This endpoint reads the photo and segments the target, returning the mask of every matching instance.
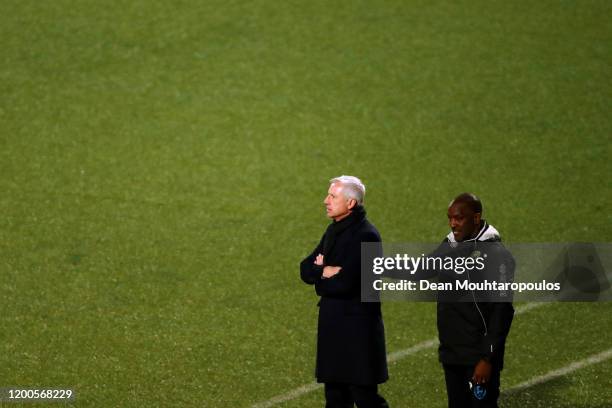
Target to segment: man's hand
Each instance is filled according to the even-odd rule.
[[[491,376],[492,366],[490,362],[482,358],[476,365],[473,373],[472,380],[479,384],[484,384],[489,381]]]
[[[324,263],[324,255],[322,254],[318,254],[315,260],[314,264],[320,266],[322,266]]]
[[[340,266],[325,266],[323,270],[322,278],[330,278],[340,272],[341,268]],[[324,255],[322,254],[318,254],[314,262],[315,265],[322,266],[324,265]]]
[[[322,278],[330,278],[339,273],[341,269],[341,267],[339,266],[325,266],[323,270]]]

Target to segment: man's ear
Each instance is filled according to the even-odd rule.
[[[481,213],[475,213],[474,216],[474,221],[475,225],[479,225],[481,221]]]
[[[355,199],[350,199],[348,205],[348,209],[351,210],[356,206],[357,202]]]

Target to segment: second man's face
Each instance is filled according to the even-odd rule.
[[[329,188],[328,193],[324,201],[326,208],[326,213],[327,217],[334,219],[336,221],[338,221],[350,214],[350,210],[349,206],[350,200],[346,199],[342,191],[342,184],[338,183],[332,183]]]
[[[455,203],[448,208],[448,218],[449,226],[453,233],[455,240],[459,242],[472,238],[476,231],[476,230],[480,223],[480,214],[476,214],[466,205],[462,203]]]

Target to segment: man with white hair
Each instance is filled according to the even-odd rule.
[[[378,394],[378,385],[388,380],[384,332],[380,303],[361,302],[361,242],[382,242],[378,231],[367,219],[364,207],[365,185],[355,176],[340,176],[330,180],[330,186],[324,202],[327,216],[333,220],[323,235],[317,247],[300,264],[301,279],[306,283],[315,286],[316,294],[320,296],[317,343],[316,376],[318,382],[325,384],[326,408],[350,408],[356,404],[358,408],[383,408],[389,406],[384,398]]]

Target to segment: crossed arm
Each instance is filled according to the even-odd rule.
[[[311,254],[302,260],[300,267],[301,279],[308,284],[314,284],[318,295],[323,296],[341,297],[352,296],[360,293],[361,271],[361,242],[379,241],[381,239],[373,234],[366,233],[355,237],[343,248],[341,253],[333,258],[335,264],[327,264],[323,251],[323,238]]]
[[[314,264],[318,266],[323,266],[323,272],[321,277],[324,278],[330,278],[339,273],[342,268],[341,266],[324,266],[324,255],[319,253],[316,257],[315,260]]]

